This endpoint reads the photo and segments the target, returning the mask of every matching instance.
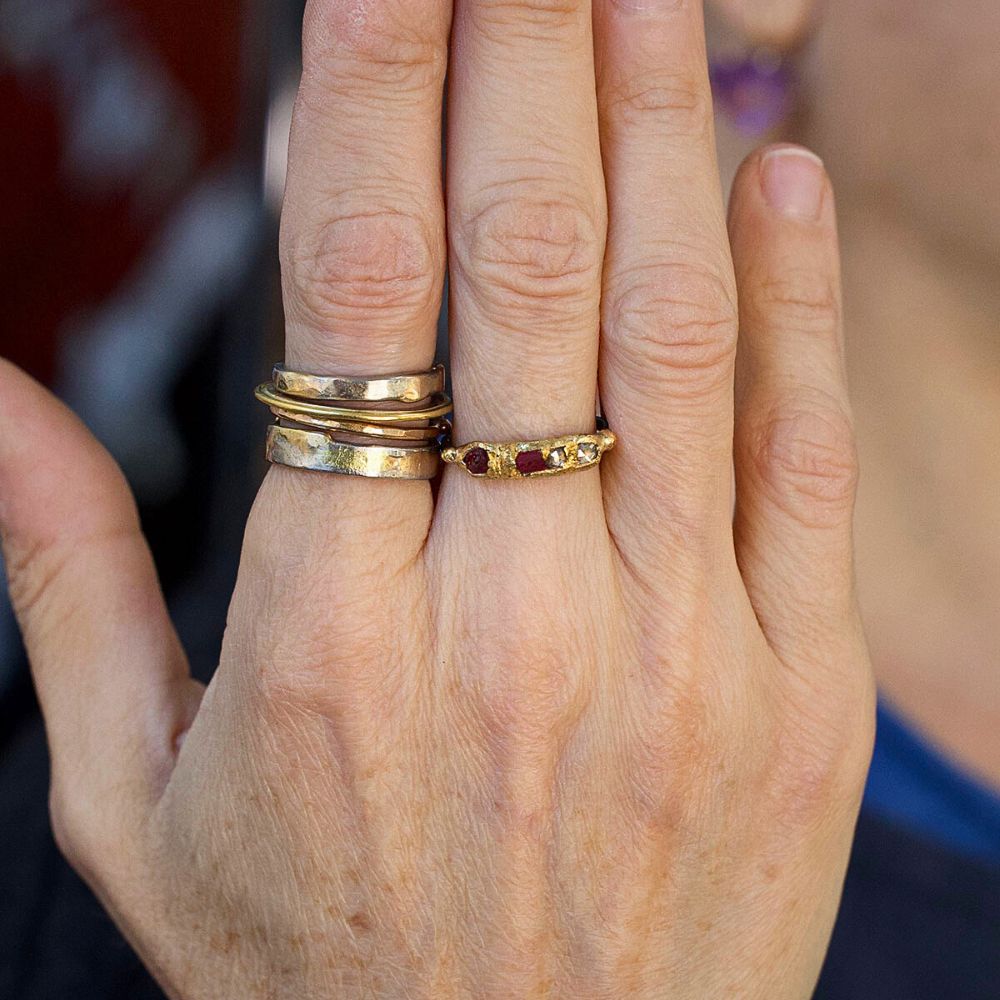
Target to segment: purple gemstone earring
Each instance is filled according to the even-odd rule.
[[[772,130],[786,118],[791,111],[795,80],[792,68],[782,56],[772,50],[757,50],[740,57],[714,58],[710,60],[710,78],[717,108],[724,113],[738,131],[753,138],[759,138]]]

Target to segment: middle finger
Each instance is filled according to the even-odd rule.
[[[590,0],[465,0],[456,4],[449,78],[448,220],[450,248],[452,359],[457,440],[532,439],[594,430],[600,279],[606,221],[594,80]]]

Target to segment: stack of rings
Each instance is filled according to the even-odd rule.
[[[258,386],[254,395],[272,411],[278,421],[267,429],[266,457],[270,462],[300,468],[364,477],[425,480],[433,479],[438,470],[441,446],[450,438],[450,424],[446,417],[453,407],[444,390],[444,367],[439,365],[428,371],[370,378],[302,373],[278,365],[273,368],[272,381]]]
[[[270,462],[300,468],[364,477],[426,480],[436,476],[440,458],[479,479],[525,479],[583,470],[597,465],[617,439],[599,417],[596,431],[530,441],[493,442],[475,441],[455,447],[450,444],[451,425],[446,417],[453,405],[444,391],[445,373],[441,364],[425,372],[367,378],[301,373],[276,365],[270,382],[258,386],[254,395],[272,411],[278,422],[268,428],[266,456]]]

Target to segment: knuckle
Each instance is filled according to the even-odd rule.
[[[431,0],[407,0],[405,19],[393,12],[394,5],[381,0],[369,5],[370,11],[366,13],[357,3],[346,3],[342,0],[309,0],[304,18],[302,47],[303,73],[300,95],[309,100],[309,94],[344,89],[355,91],[373,83],[388,94],[412,91],[436,85],[445,72],[446,58],[443,25],[440,31],[429,31],[427,27],[440,21],[441,6]],[[392,91],[384,90],[392,84]]]
[[[566,662],[564,655],[551,651],[550,657],[540,653],[535,643],[526,642],[503,653],[497,667],[478,679],[476,695],[480,715],[490,736],[490,745],[503,753],[541,751],[562,738],[578,718],[586,699],[586,688],[578,671]]]
[[[485,733],[487,743],[502,761],[516,761],[520,755],[539,755],[566,738],[578,722],[588,703],[592,687],[592,669],[585,657],[569,651],[561,634],[510,623],[540,621],[537,605],[529,607],[528,597],[504,598],[502,611],[477,619],[475,642],[477,653],[476,669],[463,683],[466,702]]]
[[[298,231],[290,227],[282,231],[281,262],[286,302],[307,319],[321,328],[377,316],[387,328],[411,322],[432,307],[438,285],[439,262],[423,219],[405,212],[384,210],[342,215],[314,229]]]
[[[770,810],[781,824],[789,829],[810,828],[827,820],[830,816],[848,813],[855,809],[860,800],[869,767],[874,736],[874,695],[866,695],[866,705],[851,704],[850,711],[835,712],[832,718],[820,718],[818,712],[805,712],[776,724],[765,781],[767,791],[766,800],[773,804]]]
[[[97,842],[99,838],[93,824],[92,811],[85,807],[85,803],[75,794],[62,787],[60,783],[54,780],[49,795],[49,815],[54,840],[61,854],[76,871],[91,879],[103,852]]]
[[[767,322],[772,325],[777,323],[783,328],[824,335],[834,334],[840,326],[840,306],[836,283],[831,275],[813,270],[787,270],[783,274],[767,278],[760,287],[760,308]]]
[[[409,700],[420,675],[419,665],[401,647],[398,632],[390,627],[393,612],[371,597],[388,579],[385,565],[375,558],[372,566],[358,569],[352,578],[357,586],[348,594],[338,586],[339,572],[327,566],[287,571],[288,580],[268,582],[266,593],[239,592],[231,617],[234,632],[252,634],[254,669],[251,682],[256,705],[278,728],[313,715],[349,724],[368,724],[373,717],[388,718]],[[257,612],[262,603],[270,608],[270,614],[262,619]]]
[[[711,104],[709,90],[695,79],[665,70],[656,70],[652,72],[624,79],[609,87],[603,96],[606,119],[613,128],[633,129],[639,127],[655,131],[657,135],[677,136],[708,135],[711,121]]]
[[[541,199],[510,197],[493,200],[457,223],[454,249],[459,266],[480,290],[514,309],[552,300],[579,300],[595,294],[603,251],[599,222],[592,210],[565,198]]]
[[[78,840],[75,835],[75,830],[69,818],[67,805],[62,795],[58,794],[54,786],[49,797],[49,806],[50,822],[54,839],[59,851],[72,867],[77,868],[77,860],[80,853]]]
[[[349,737],[376,743],[376,731],[398,715],[412,692],[403,669],[389,666],[376,670],[373,662],[345,652],[345,647],[324,635],[314,634],[291,642],[282,642],[257,669],[255,679],[256,701],[263,716],[276,733],[299,734],[304,718],[321,718],[337,726]],[[369,637],[359,628],[356,635],[344,634],[344,643],[353,650],[355,642]],[[395,655],[384,662],[391,664],[403,662]]]
[[[783,508],[806,526],[820,527],[841,519],[852,504],[858,480],[858,463],[852,422],[845,410],[831,399],[811,406],[804,402],[779,408],[768,417],[756,437],[754,460],[762,479]]]
[[[712,268],[673,263],[633,269],[618,279],[609,296],[606,315],[605,331],[616,358],[636,369],[634,374],[640,381],[647,377],[651,366],[660,377],[665,372],[675,372],[694,390],[727,379],[735,357],[738,323],[735,294],[729,281]]]
[[[263,703],[276,708],[311,707],[318,711],[374,697],[375,693],[390,700],[398,693],[403,671],[388,666],[401,661],[396,650],[387,648],[381,620],[374,621],[369,603],[335,597],[336,583],[331,574],[314,571],[299,575],[292,593],[273,595],[283,617],[265,627],[259,625],[256,640],[256,687]],[[315,615],[296,611],[295,605],[301,607],[333,607],[332,625]]]
[[[543,820],[551,808],[551,787],[560,754],[580,725],[588,702],[588,688],[577,669],[563,662],[540,656],[523,645],[514,650],[512,643],[506,652],[469,683],[463,714],[468,714],[485,752],[484,765],[492,776],[492,809],[503,830],[535,840],[544,834]]]

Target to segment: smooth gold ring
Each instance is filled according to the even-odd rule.
[[[278,391],[302,399],[339,401],[398,402],[407,403],[419,401],[444,391],[445,370],[443,365],[437,365],[427,371],[369,378],[338,375],[322,375],[293,371],[280,364],[275,366],[272,373],[273,385]]]
[[[326,433],[274,425],[267,428],[266,459],[272,463],[297,468],[353,476],[410,480],[432,480],[438,471],[440,451],[437,446],[413,447],[396,447],[373,444],[354,444],[335,440]]]
[[[453,408],[450,398],[443,393],[434,393],[428,400],[425,406],[406,409],[377,409],[335,406],[331,404],[301,400],[276,390],[272,383],[263,383],[255,388],[255,397],[269,407],[276,406],[291,414],[356,421],[363,417],[366,422],[381,424],[413,423],[424,420],[433,420],[447,415]]]
[[[523,479],[567,473],[597,466],[605,453],[615,445],[616,437],[611,431],[605,428],[590,434],[571,435],[531,441],[505,442],[487,442],[477,441],[458,446],[445,447],[440,454],[446,463],[459,465],[476,478],[499,479]]]
[[[417,442],[446,440],[450,434],[451,428],[450,421],[442,418],[421,426],[412,427],[403,425],[376,425],[359,420],[353,421],[316,417],[291,412],[282,407],[271,405],[270,410],[277,418],[319,429],[392,440]],[[362,416],[368,411],[358,411]]]

